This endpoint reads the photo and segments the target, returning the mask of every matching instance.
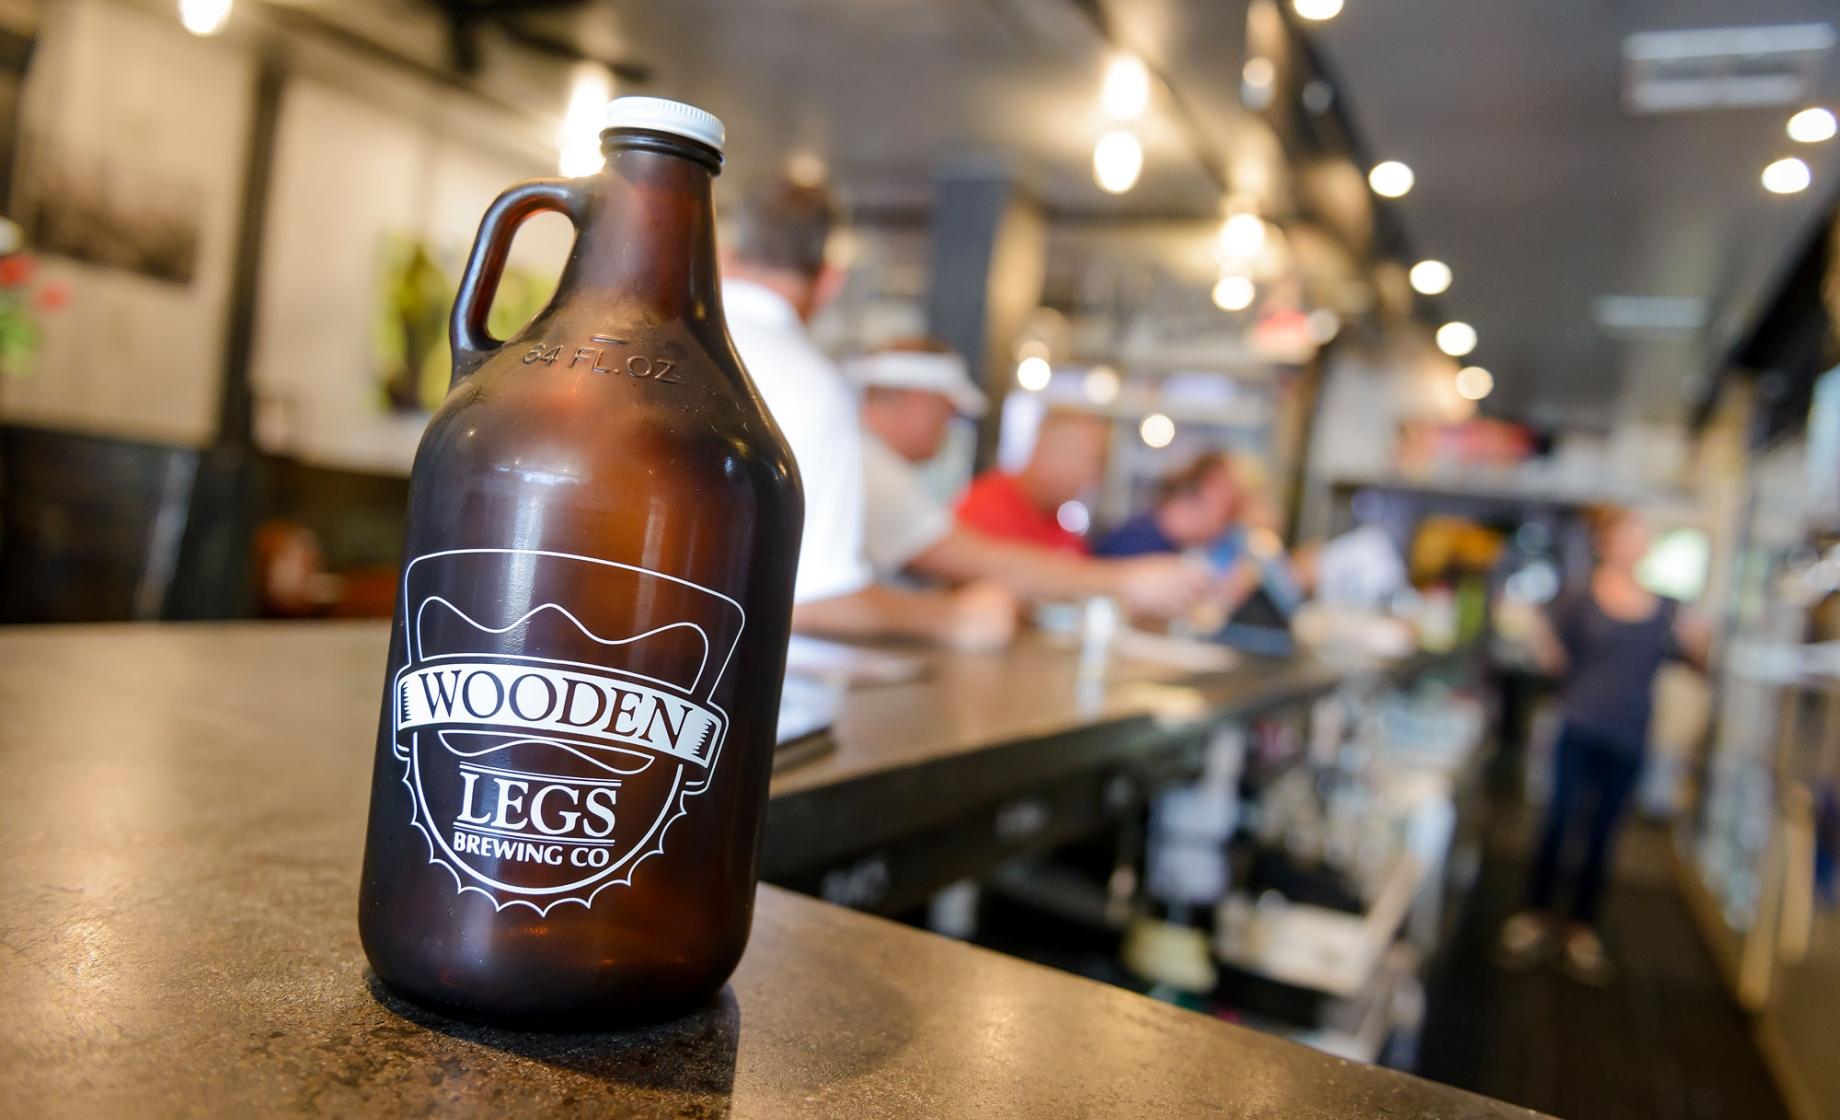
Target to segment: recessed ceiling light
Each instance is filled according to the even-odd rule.
[[[1047,388],[1052,376],[1052,370],[1047,360],[1041,357],[1033,356],[1022,359],[1018,365],[1015,378],[1019,387],[1030,392],[1039,392]]]
[[[1103,135],[1095,146],[1093,157],[1093,170],[1096,183],[1108,193],[1121,194],[1131,190],[1140,176],[1144,160],[1142,145],[1135,135],[1126,130],[1114,130]]]
[[[1443,262],[1433,259],[1425,259],[1414,264],[1410,270],[1408,276],[1411,287],[1417,292],[1424,295],[1439,295],[1448,289],[1452,281],[1452,270]]]
[[[181,24],[189,32],[199,37],[211,36],[221,32],[226,25],[232,12],[233,0],[180,0],[179,11]]]
[[[1106,405],[1112,403],[1118,397],[1121,385],[1119,376],[1115,370],[1108,366],[1094,366],[1085,376],[1082,387],[1084,394],[1089,401],[1098,405]]]
[[[1107,116],[1117,120],[1133,120],[1143,115],[1147,108],[1150,96],[1150,76],[1146,66],[1138,57],[1126,54],[1117,56],[1108,64],[1101,91],[1101,106]]]
[[[1478,344],[1478,334],[1471,325],[1460,321],[1452,321],[1444,324],[1437,329],[1435,336],[1436,346],[1446,354],[1453,357],[1462,357],[1472,352]]]
[[[1265,222],[1255,213],[1241,212],[1232,215],[1223,222],[1218,239],[1220,252],[1223,257],[1233,260],[1245,260],[1256,256],[1266,243],[1267,231]]]
[[[1467,366],[1458,371],[1454,380],[1456,390],[1465,400],[1480,401],[1490,394],[1494,386],[1493,375],[1486,369],[1479,366]]]
[[[1256,295],[1255,285],[1249,277],[1237,274],[1230,274],[1221,277],[1214,286],[1211,293],[1213,303],[1223,311],[1237,311],[1244,310],[1252,304]]]
[[[1175,434],[1175,425],[1169,416],[1159,413],[1152,413],[1144,418],[1140,424],[1139,433],[1144,443],[1152,448],[1159,449],[1166,447],[1173,441]]]
[[[1766,190],[1778,194],[1795,194],[1805,189],[1811,184],[1811,173],[1807,164],[1799,158],[1788,157],[1771,162],[1762,172],[1761,181]]]
[[[557,136],[559,175],[572,178],[587,176],[599,171],[604,164],[600,138],[601,120],[613,91],[612,75],[606,68],[592,62],[579,62],[571,72],[569,98]],[[231,6],[228,0],[222,4],[222,11],[227,14]],[[210,33],[194,30],[198,34]]]
[[[1293,0],[1293,10],[1302,18],[1313,21],[1323,21],[1333,18],[1341,12],[1344,6],[1344,0]]]
[[[1415,176],[1411,168],[1402,162],[1389,160],[1375,165],[1369,172],[1368,179],[1370,186],[1376,194],[1389,198],[1402,197],[1412,189],[1415,181]]]
[[[1833,112],[1819,107],[1801,110],[1789,118],[1786,128],[1788,136],[1795,141],[1803,143],[1819,143],[1833,138],[1840,129]]]

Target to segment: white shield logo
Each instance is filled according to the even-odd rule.
[[[542,914],[565,902],[590,905],[605,887],[628,883],[643,860],[664,850],[667,832],[714,777],[728,718],[713,700],[744,626],[744,610],[729,596],[643,568],[569,554],[482,548],[414,557],[403,574],[407,661],[394,680],[394,747],[412,803],[412,823],[429,840],[430,862],[448,869],[460,891],[478,890],[500,909],[522,904]]]

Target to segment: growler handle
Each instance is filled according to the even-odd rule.
[[[450,319],[450,341],[453,358],[453,374],[450,389],[470,374],[505,341],[493,337],[487,327],[487,318],[517,229],[530,217],[542,211],[555,211],[568,217],[579,235],[586,217],[588,193],[583,181],[566,179],[530,179],[504,190],[485,212],[459,285]]]

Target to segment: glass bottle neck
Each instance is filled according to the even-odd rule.
[[[595,197],[563,281],[565,286],[591,291],[607,301],[666,318],[705,320],[720,317],[720,297],[715,245],[711,167],[697,155],[675,151],[676,145],[664,140],[615,138],[606,143],[606,167],[593,178]]]

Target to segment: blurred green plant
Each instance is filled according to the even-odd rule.
[[[458,284],[422,238],[408,235],[390,235],[383,246],[382,291],[374,343],[380,367],[380,386],[385,408],[394,412],[429,412],[445,398],[451,375],[451,355],[447,336],[448,318]],[[508,267],[502,276],[488,318],[488,327],[497,338],[509,338],[547,304],[557,284],[554,277]]]

